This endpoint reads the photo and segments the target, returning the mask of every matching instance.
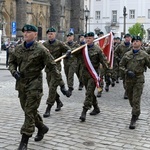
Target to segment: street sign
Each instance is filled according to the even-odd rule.
[[[11,25],[12,29],[11,27],[12,31],[12,37],[16,37],[16,22],[12,22]]]
[[[70,32],[74,33],[74,28],[70,28]]]

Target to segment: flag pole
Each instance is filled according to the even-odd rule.
[[[71,55],[72,54],[81,49],[85,47],[87,44],[85,44],[71,51]],[[110,34],[111,33],[107,34],[99,38],[94,40],[94,42],[98,41],[104,38],[109,36]],[[54,60],[56,62],[57,62],[65,58],[66,56],[66,54]]]

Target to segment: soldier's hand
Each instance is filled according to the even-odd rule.
[[[64,85],[60,87],[60,89],[64,96],[65,95],[68,97],[72,96],[70,94],[66,89]]]
[[[71,56],[71,50],[68,50],[66,53],[66,58],[70,58]]]
[[[20,78],[20,73],[17,71],[13,73],[13,77],[17,80],[21,79]]]
[[[128,69],[127,73],[127,76],[131,78],[134,78],[135,77],[135,73],[133,71],[129,71]]]

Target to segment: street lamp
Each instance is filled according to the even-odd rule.
[[[87,32],[87,23],[89,16],[90,12],[87,8],[86,6],[86,9],[84,10],[85,16],[86,25],[85,23],[86,29],[86,34]]]
[[[124,36],[126,33],[126,18],[127,14],[126,11],[126,7],[124,6],[123,10],[124,22]]]

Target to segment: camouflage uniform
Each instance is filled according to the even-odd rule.
[[[126,52],[129,52],[127,51],[131,50],[131,44],[127,45],[125,45],[125,42],[122,42],[122,43],[118,45],[114,52],[114,56],[116,61],[119,63],[122,58]],[[124,89],[126,88],[125,81],[125,79],[124,74],[121,74],[121,71],[119,75],[123,81],[123,85]],[[124,95],[124,99],[127,99],[127,96],[125,92]]]
[[[82,69],[83,82],[85,86],[86,90],[86,94],[84,95],[86,95],[83,108],[88,109],[92,108],[90,107],[92,106],[97,107],[98,105],[97,106],[97,101],[96,97],[94,93],[96,86],[94,79],[92,77],[87,69],[87,68],[83,60],[85,59],[82,59],[82,65],[83,65],[82,67],[83,71]],[[93,45],[93,46],[88,48],[89,57],[92,64],[98,75],[99,68],[100,62],[103,65],[104,69],[108,68],[106,60],[103,55],[101,50],[100,49],[97,45]]]
[[[50,41],[48,40],[42,44],[50,51],[50,52],[54,58],[55,59],[56,59],[62,56],[64,52],[65,54],[70,48],[62,42],[56,39],[54,41],[50,43]],[[55,89],[52,90],[56,92],[55,93],[56,97],[53,99],[51,95],[54,95],[54,92],[53,94],[49,93],[49,96],[47,100],[47,104],[50,104],[52,107],[54,104],[55,100],[58,101],[60,101],[59,98],[60,97],[58,93],[57,94],[57,90],[56,88],[52,86],[49,85],[51,85],[52,77],[53,73],[52,75],[50,71],[49,73],[49,70],[47,66],[46,69],[45,68],[47,82],[49,86],[49,88],[55,88]],[[60,72],[61,72],[61,64],[60,62],[62,61],[58,61],[57,63],[57,67]],[[60,83],[60,86],[64,86],[65,85],[63,79]]]
[[[138,117],[140,114],[141,113],[140,108],[141,97],[143,89],[144,79],[144,74],[145,68],[147,65],[150,69],[150,59],[147,53],[142,50],[139,50],[135,55],[132,50],[128,52],[123,56],[123,57],[120,63],[120,70],[124,75],[125,76],[126,90],[129,100],[130,104],[132,108],[132,115],[134,115]],[[135,73],[135,77],[132,78],[127,75],[127,71],[129,70]]]
[[[20,79],[16,80],[16,90],[18,90],[18,96],[20,100],[21,106],[24,112],[25,116],[25,120],[23,125],[21,129],[21,134],[26,134],[24,135],[32,136],[33,133],[35,129],[35,125],[39,130],[43,125],[43,121],[37,110],[40,104],[41,98],[43,94],[42,75],[42,71],[44,68],[46,64],[48,66],[46,71],[50,71],[52,75],[53,79],[53,86],[57,86],[60,84],[61,78],[59,71],[56,68],[56,64],[53,59],[48,50],[41,44],[35,41],[31,47],[27,48],[24,46],[25,42],[17,46],[13,52],[11,53],[9,61],[9,69],[12,75],[17,71],[19,71],[20,77]]]
[[[66,77],[67,81],[67,85],[68,85],[70,91],[74,90],[73,89],[74,79],[74,73],[76,72],[77,64],[77,56],[76,58],[75,54],[72,54],[70,58],[65,58],[64,61],[64,70]],[[66,42],[65,44],[69,46],[71,50],[73,50],[79,47],[79,44],[76,42]]]

